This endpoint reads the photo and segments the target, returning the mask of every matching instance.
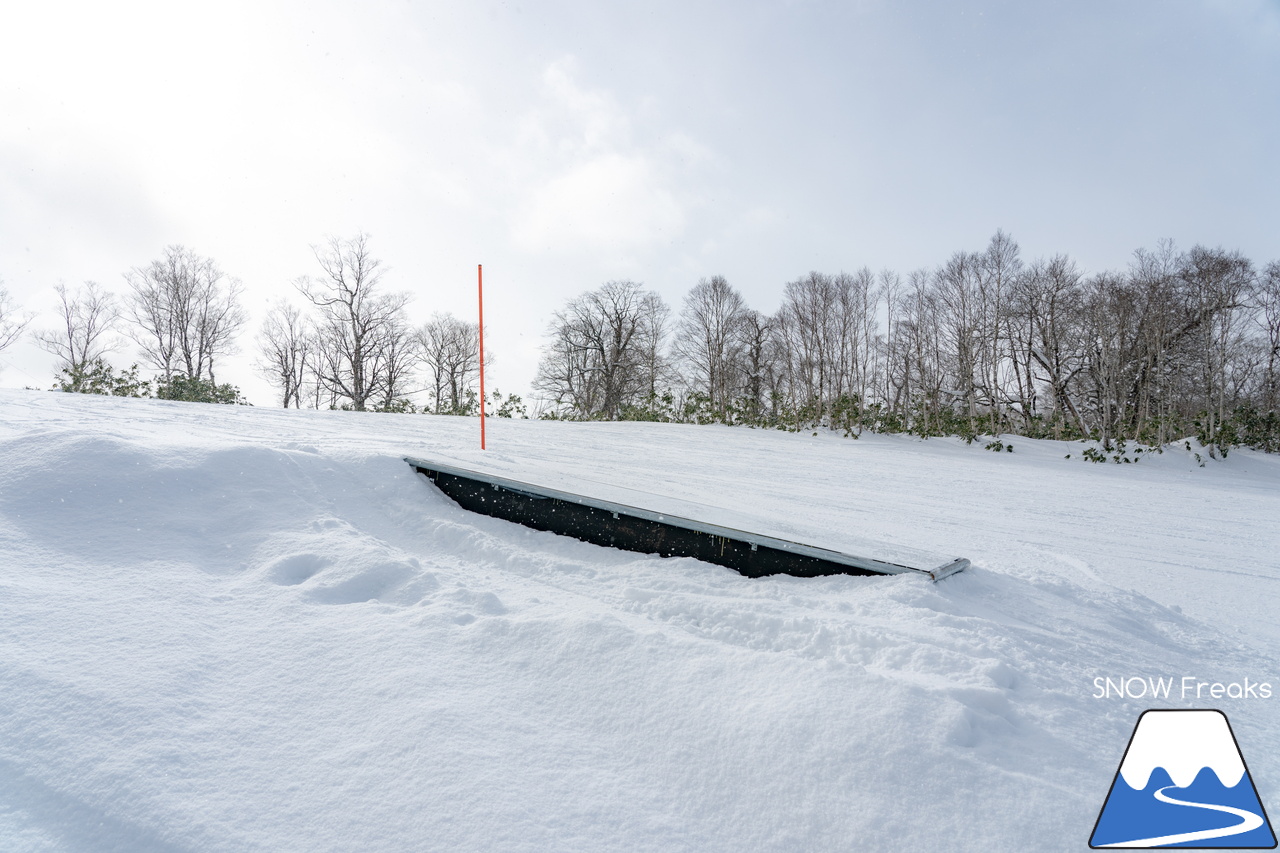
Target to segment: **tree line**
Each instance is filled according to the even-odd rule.
[[[1242,444],[1280,452],[1280,261],[1258,265],[1237,251],[1197,246],[1183,252],[1168,241],[1136,252],[1126,269],[1087,274],[1066,254],[1024,262],[1017,242],[1000,230],[981,251],[955,253],[933,269],[809,273],[783,285],[778,310],[755,311],[723,276],[704,278],[688,291],[677,313],[658,294],[633,281],[612,281],[567,301],[551,318],[534,385],[540,417],[715,422],[797,430],[824,427],[856,436],[865,430],[965,437],[1006,435],[1097,440],[1107,452],[1130,441],[1156,447],[1190,434],[1217,451]],[[408,317],[409,294],[384,287],[385,267],[363,234],[312,246],[317,268],[293,281],[296,298],[270,307],[254,339],[255,369],[276,388],[280,406],[468,414],[477,410],[478,326],[442,312],[415,326]],[[58,285],[57,325],[31,331],[32,340],[58,358],[58,390],[216,402],[244,402],[237,387],[219,381],[217,372],[248,324],[241,282],[190,249],[171,245],[160,258],[127,272],[122,297],[91,281],[74,290]],[[32,317],[18,315],[11,296],[0,283],[0,351],[26,334]],[[496,415],[522,416],[524,401],[496,393],[488,402]],[[142,362],[119,371],[105,359],[132,341]]]
[[[412,296],[405,292],[387,292],[382,283],[385,266],[370,251],[368,235],[361,234],[349,239],[330,238],[313,250],[321,274],[300,276],[294,283],[303,305],[280,299],[268,312],[256,338],[256,368],[279,392],[282,406],[461,415],[474,414],[480,405],[476,386],[480,371],[479,324],[460,319],[447,312],[435,312],[426,323],[414,326],[406,311]],[[527,414],[521,397],[493,391],[488,396],[489,409],[499,417],[521,417]],[[485,354],[486,368],[494,362],[492,351]],[[412,401],[422,396],[427,401],[420,407]]]
[[[571,300],[553,315],[534,387],[544,416],[581,419],[648,419],[806,429],[823,425],[855,436],[865,430],[966,437],[1010,435],[1098,440],[1106,451],[1131,441],[1157,447],[1191,434],[1216,451],[1242,444],[1280,452],[1280,261],[1258,266],[1238,252],[1199,246],[1180,252],[1170,241],[1136,253],[1126,270],[1087,274],[1065,254],[1024,262],[1017,242],[1000,230],[982,251],[955,253],[934,269],[810,273],[784,285],[779,309],[768,315],[750,308],[739,292],[720,276],[703,279],[687,293],[678,315],[657,294],[632,281],[613,281]]]
[[[330,239],[312,248],[319,272],[295,279],[296,300],[281,299],[269,308],[254,341],[254,368],[276,388],[281,406],[468,415],[478,408],[479,328],[448,313],[436,313],[425,323],[415,327],[408,316],[409,293],[387,291],[382,282],[385,266],[371,251],[368,235]],[[236,386],[218,382],[216,370],[234,352],[249,317],[241,304],[245,289],[239,280],[225,274],[215,262],[181,246],[169,246],[161,258],[124,274],[128,289],[122,297],[91,281],[74,290],[58,284],[57,325],[32,331],[33,342],[57,357],[55,390],[222,403],[245,403]],[[0,285],[0,351],[20,338],[33,318],[19,317],[7,290]],[[520,397],[493,391],[488,401],[498,416],[522,416],[525,411]],[[133,342],[142,362],[120,371],[106,357]],[[425,396],[427,401],[420,410],[412,400]]]
[[[248,318],[240,303],[243,287],[239,280],[227,276],[214,262],[180,246],[172,246],[157,260],[127,272],[128,295],[123,299],[91,280],[73,291],[61,283],[57,285],[56,325],[32,330],[31,340],[57,358],[54,390],[124,396],[155,396],[165,399],[236,403],[243,401],[236,386],[216,381],[216,364],[234,350],[234,340]],[[15,342],[35,318],[30,315],[18,317],[6,289],[0,287],[0,350]],[[143,364],[155,372],[153,378],[141,378],[139,363],[119,372],[105,357],[124,348],[130,340],[137,345]]]

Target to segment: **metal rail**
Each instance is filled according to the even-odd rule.
[[[692,557],[731,568],[750,578],[782,573],[802,577],[833,575],[919,574],[937,580],[965,569],[970,562],[962,557],[930,570],[866,558],[764,535],[536,485],[429,460],[405,457],[405,461],[465,509],[604,546],[660,555]]]

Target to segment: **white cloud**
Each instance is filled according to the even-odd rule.
[[[570,57],[553,62],[543,74],[542,99],[525,118],[510,158],[523,173],[515,186],[524,190],[510,231],[515,246],[526,251],[581,252],[629,252],[668,243],[685,227],[693,199],[678,183],[677,170],[702,148],[689,137],[677,133],[652,140],[640,139],[630,114],[607,92],[584,88],[576,81],[576,62]],[[530,174],[528,163],[542,166]]]
[[[652,163],[643,156],[612,153],[599,156],[560,173],[533,192],[513,232],[514,241],[523,249],[563,251],[583,248],[632,249],[667,240],[684,226],[685,218],[683,206],[674,191],[664,185]]]

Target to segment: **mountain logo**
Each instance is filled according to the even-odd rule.
[[[1090,848],[1154,848],[1177,847],[1251,849],[1275,849],[1278,843],[1225,714],[1217,710],[1146,710],[1139,718],[1090,838]]]

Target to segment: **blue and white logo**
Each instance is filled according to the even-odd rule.
[[[1215,710],[1148,710],[1140,716],[1090,840],[1090,848],[1152,848],[1175,847],[1252,849],[1274,849],[1278,844],[1225,714]]]

